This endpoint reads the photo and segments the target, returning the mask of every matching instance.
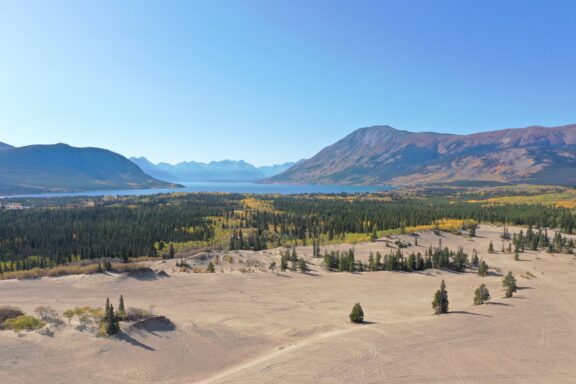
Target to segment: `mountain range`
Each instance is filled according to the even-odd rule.
[[[144,157],[134,158],[129,159],[139,166],[146,173],[160,180],[175,182],[216,181],[258,181],[273,176],[290,168],[295,163],[287,163],[270,166],[257,167],[242,160],[238,161],[227,160],[204,163],[192,161],[188,162],[182,162],[174,165],[162,162],[158,164],[154,164]]]
[[[146,174],[137,166],[123,156],[107,150],[96,148],[76,148],[65,144],[47,145],[34,145],[16,148],[0,142],[0,195],[97,190],[160,188],[174,188],[179,186],[155,179]]]
[[[515,183],[576,185],[576,124],[550,128],[536,126],[487,132],[465,135],[446,134],[430,132],[410,132],[395,129],[389,126],[377,126],[359,129],[321,151],[310,159],[302,161],[284,172],[265,180],[270,183],[396,185],[408,185],[442,183],[478,182],[491,183]]]

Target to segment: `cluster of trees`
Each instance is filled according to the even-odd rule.
[[[119,299],[118,309],[116,311],[110,302],[108,297],[106,300],[105,309],[105,313],[104,317],[101,322],[101,327],[107,335],[115,335],[120,331],[120,327],[119,322],[126,319],[126,313],[123,296],[121,295]]]
[[[325,251],[324,256],[324,265],[327,270],[336,270],[340,272],[354,272],[358,270],[362,270],[362,264],[358,263],[360,268],[357,268],[355,257],[355,253],[353,249],[349,249],[348,251],[331,251],[329,252]]]
[[[548,252],[553,253],[559,252],[570,253],[574,253],[574,241],[564,236],[559,232],[556,231],[552,239],[549,238],[547,229],[538,228],[535,232],[532,226],[528,226],[525,234],[522,229],[518,234],[514,233],[511,237],[507,228],[508,227],[504,227],[504,231],[501,236],[504,240],[512,240],[507,251],[512,252],[512,246],[513,244],[515,254],[523,252],[527,249],[536,251],[541,248],[546,248]]]
[[[325,251],[324,256],[324,265],[327,270],[343,272],[367,271],[400,271],[409,272],[420,271],[432,268],[441,269],[447,269],[462,273],[468,265],[468,255],[461,246],[456,252],[452,251],[446,247],[431,247],[426,250],[424,255],[413,252],[407,255],[400,249],[397,249],[384,256],[380,252],[370,253],[367,265],[355,260],[354,250],[350,249],[347,251]]]
[[[295,272],[299,270],[303,273],[308,273],[310,270],[308,264],[304,258],[299,258],[297,254],[296,248],[295,246],[290,249],[285,249],[287,250],[281,252],[280,268],[283,272],[289,269],[290,271]],[[270,270],[275,268],[275,263],[270,266]]]
[[[258,231],[250,231],[247,236],[244,235],[241,229],[237,231],[234,230],[233,234],[230,238],[229,242],[229,246],[230,250],[252,250],[257,251],[267,249],[266,238]]]

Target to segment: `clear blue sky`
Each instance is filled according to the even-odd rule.
[[[261,165],[308,157],[357,128],[381,123],[412,131],[434,130],[442,132],[463,133],[512,127],[576,123],[576,1],[484,0],[480,1],[408,0],[385,1],[287,0],[90,1],[0,0],[0,140],[15,145],[64,142],[74,145],[105,147],[128,156],[143,155],[155,161],[242,159]]]

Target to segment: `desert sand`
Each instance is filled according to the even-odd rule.
[[[474,271],[463,273],[433,270],[414,273],[388,272],[337,273],[323,271],[320,259],[312,259],[312,247],[298,247],[298,254],[315,263],[310,274],[268,271],[267,267],[271,260],[279,260],[279,249],[257,252],[223,252],[218,257],[234,261],[217,268],[214,274],[181,272],[174,266],[177,260],[149,262],[152,268],[167,274],[130,277],[114,275],[73,276],[26,281],[0,281],[0,304],[18,306],[30,314],[36,306],[49,305],[61,312],[71,307],[88,305],[102,307],[107,295],[115,305],[121,293],[128,307],[152,308],[155,314],[167,316],[175,327],[161,325],[138,328],[124,325],[122,335],[115,337],[99,337],[71,326],[52,327],[53,335],[43,335],[37,332],[0,331],[0,383],[200,383],[205,384],[244,383],[576,383],[576,261],[575,256],[526,251],[517,262],[511,254],[501,252],[500,228],[482,225],[473,239],[445,233],[438,236],[431,232],[421,233],[417,245],[407,248],[421,251],[442,239],[442,244],[454,250],[460,245],[470,254],[475,248],[491,267],[489,277],[478,277]],[[451,314],[434,316],[430,301],[442,279],[446,280]],[[503,299],[502,274],[510,270],[517,277],[520,290],[513,298]],[[390,252],[384,241],[354,245],[357,258],[366,261],[370,251]],[[480,306],[472,305],[474,290],[484,282],[492,293],[492,301]],[[355,302],[361,302],[367,323],[360,325],[350,323],[348,315]],[[340,244],[321,248],[347,250],[352,245]],[[488,244],[492,240],[498,253],[488,254]],[[536,277],[521,277],[527,270]],[[398,237],[413,242],[411,235]]]

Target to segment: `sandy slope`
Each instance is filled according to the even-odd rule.
[[[172,276],[158,279],[111,276],[88,276],[30,281],[0,281],[0,303],[18,305],[29,312],[39,305],[51,305],[60,311],[78,305],[102,306],[107,295],[114,299],[123,293],[128,306],[153,307],[155,312],[169,317],[177,327],[173,330],[127,330],[120,339],[96,337],[68,326],[56,330],[52,337],[29,333],[18,336],[11,332],[0,332],[0,383],[380,383],[576,383],[576,267],[573,256],[526,253],[519,262],[508,254],[486,254],[490,238],[500,249],[499,228],[483,226],[474,240],[443,233],[442,243],[454,249],[462,244],[469,253],[475,247],[491,266],[515,272],[522,288],[514,299],[502,299],[501,276],[478,277],[473,273],[459,274],[434,270],[413,274],[395,272],[327,273],[317,266],[312,274],[258,272],[252,273],[228,272],[232,266],[224,266],[225,273],[203,274],[173,272],[173,263],[154,263],[155,268],[163,268]],[[444,316],[432,316],[430,301],[442,278],[446,280],[452,313]],[[483,281],[494,296],[491,304],[480,306],[471,305],[474,289]],[[347,317],[353,304],[361,301],[369,324],[351,325]],[[265,265],[279,254],[272,250],[265,253],[244,252],[231,254],[244,260],[260,260]],[[383,242],[355,245],[356,254],[366,261],[370,249],[388,253]],[[426,232],[419,237],[420,248],[438,243],[439,237]],[[527,279],[518,276],[525,271],[531,271],[537,278]],[[311,254],[311,248],[299,248],[299,254]],[[345,244],[334,248],[347,249]]]

